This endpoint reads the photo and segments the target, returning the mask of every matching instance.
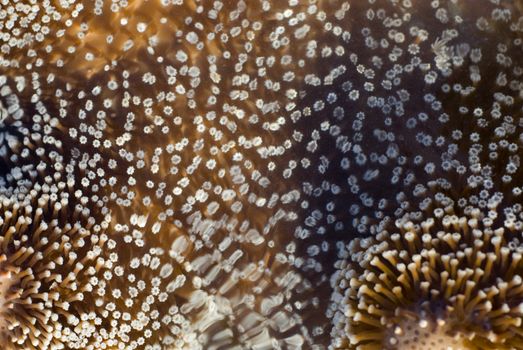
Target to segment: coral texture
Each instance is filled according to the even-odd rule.
[[[0,348],[9,350],[76,349],[212,350],[271,349],[523,349],[522,212],[523,175],[519,149],[523,144],[523,1],[517,0],[0,0]]]

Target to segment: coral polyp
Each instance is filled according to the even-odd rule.
[[[98,225],[88,209],[73,205],[71,197],[58,193],[55,188],[37,186],[25,194],[2,198],[0,202],[0,281],[0,313],[1,317],[0,338],[5,349],[32,349],[59,348],[63,343],[72,345],[73,334],[80,338],[102,324],[100,316],[88,313],[98,308],[90,310],[84,306],[97,304],[94,292],[97,284],[95,276],[108,270],[107,260],[114,245],[104,232],[107,222]]]
[[[335,291],[329,312],[336,326],[332,334],[337,348],[364,349],[518,349],[523,346],[522,322],[523,314],[523,249],[520,245],[521,234],[514,230],[515,219],[507,219],[503,225],[491,219],[499,203],[492,199],[488,213],[472,206],[457,211],[447,197],[447,206],[437,206],[420,217],[406,215],[396,221],[393,230],[385,230],[372,238],[353,241],[340,251],[341,260],[337,262],[339,270],[332,278],[331,283]]]

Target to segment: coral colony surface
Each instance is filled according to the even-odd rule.
[[[523,2],[519,0],[0,0],[0,350],[82,349],[205,350],[335,350],[440,350],[523,349]]]

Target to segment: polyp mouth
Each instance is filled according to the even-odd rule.
[[[465,343],[465,338],[463,334],[454,332],[445,319],[441,318],[436,319],[424,317],[406,317],[400,322],[391,328],[390,334],[386,337],[384,345],[385,349],[410,350],[464,350],[469,349]]]

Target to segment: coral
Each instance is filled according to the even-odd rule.
[[[204,0],[0,0],[0,195],[3,239],[0,296],[4,314],[2,338],[8,347],[36,349],[306,349],[426,346],[438,338],[435,346],[521,348],[516,283],[519,275],[521,168],[522,28],[522,1],[516,0],[377,0],[208,1]],[[52,282],[47,275],[28,271],[30,263],[67,282]],[[37,223],[46,221],[48,228],[40,232]]]

